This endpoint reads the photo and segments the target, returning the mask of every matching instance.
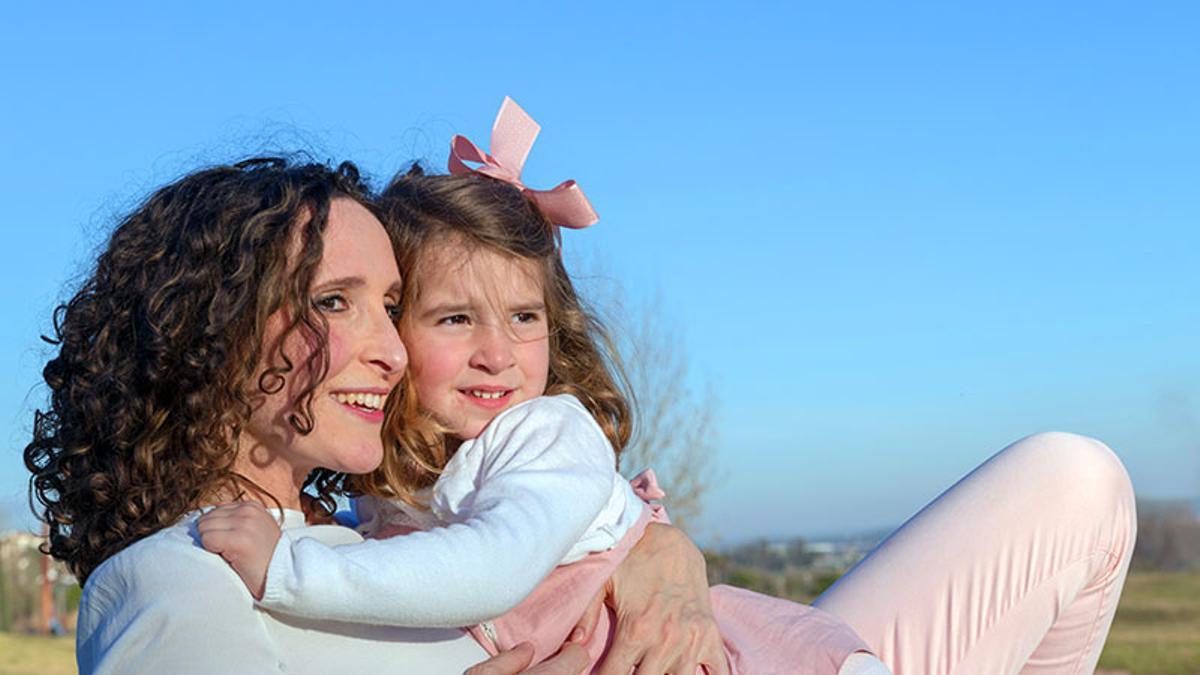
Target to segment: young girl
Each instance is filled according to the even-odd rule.
[[[573,181],[546,192],[530,191],[519,182],[520,169],[539,127],[510,100],[505,101],[493,132],[491,156],[457,136],[452,149],[451,176],[424,176],[418,169],[393,181],[381,203],[398,236],[404,283],[400,332],[411,360],[407,386],[389,402],[389,428],[397,440],[380,470],[355,485],[369,496],[355,503],[362,528],[373,540],[335,549],[311,540],[281,539],[264,513],[255,526],[272,536],[204,543],[227,558],[268,610],[305,617],[406,626],[461,626],[484,605],[498,618],[471,631],[492,652],[533,636],[537,660],[548,656],[569,636],[557,628],[563,618],[580,614],[654,515],[641,498],[661,497],[651,475],[640,478],[638,493],[616,472],[616,455],[630,438],[630,409],[618,387],[604,330],[583,308],[561,261],[558,226],[585,227],[596,217]],[[695,655],[712,672],[787,673],[887,672],[850,628],[818,610],[730,588],[716,588],[711,597],[728,653]],[[610,634],[606,628],[594,632],[588,649],[598,659]],[[213,526],[227,515],[217,509],[200,526],[227,533],[230,528]]]

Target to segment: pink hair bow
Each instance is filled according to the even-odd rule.
[[[456,135],[452,140],[448,169],[452,175],[462,175],[474,172],[513,184],[527,194],[549,221],[558,226],[576,229],[585,228],[598,222],[598,216],[581,189],[574,180],[568,180],[549,190],[537,190],[529,188],[520,181],[523,166],[541,127],[510,98],[505,97],[492,129],[490,141],[491,155],[484,152],[462,135]],[[474,169],[465,162],[480,164]]]

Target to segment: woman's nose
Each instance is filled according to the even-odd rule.
[[[395,325],[389,316],[382,320],[373,321],[371,332],[372,336],[367,349],[364,353],[365,359],[377,368],[385,375],[391,377],[399,377],[403,374],[408,362],[408,357],[406,348]]]

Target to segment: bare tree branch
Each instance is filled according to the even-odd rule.
[[[621,352],[635,401],[635,424],[633,440],[622,455],[621,466],[624,475],[631,477],[646,468],[653,468],[667,497],[664,501],[674,522],[684,529],[695,523],[703,508],[703,500],[713,480],[717,442],[714,413],[717,407],[716,396],[709,384],[696,385],[690,367],[686,346],[681,338],[684,332],[674,323],[665,319],[661,295],[656,295],[653,301],[643,305],[639,320],[617,325]],[[621,307],[619,296],[614,303]]]

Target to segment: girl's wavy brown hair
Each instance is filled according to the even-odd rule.
[[[236,439],[260,397],[282,390],[289,376],[308,378],[289,422],[302,434],[313,430],[312,393],[327,371],[326,326],[323,317],[312,309],[308,290],[323,253],[322,236],[332,199],[344,196],[370,207],[356,167],[346,162],[335,169],[319,164],[295,164],[284,158],[258,158],[199,171],[158,190],[118,224],[91,273],[71,299],[54,310],[54,338],[44,338],[58,349],[42,373],[50,392],[48,409],[35,412],[33,438],[24,451],[34,509],[50,528],[44,552],[64,561],[82,583],[101,562],[136,541],[170,525],[214,497],[238,495],[248,482],[234,471]],[[344,476],[319,468],[306,480],[319,501],[330,506]],[[316,346],[304,363],[293,363],[279,348],[294,331]],[[267,318],[281,308],[288,320],[282,339],[263,346]]]
[[[618,455],[630,439],[632,424],[625,377],[612,340],[602,324],[586,309],[563,265],[558,227],[552,225],[519,189],[507,183],[477,174],[461,176],[427,175],[415,164],[407,173],[396,176],[378,200],[383,219],[396,244],[398,262],[405,279],[402,309],[411,306],[419,294],[422,265],[430,263],[427,251],[446,242],[494,251],[506,256],[536,262],[545,289],[550,361],[547,394],[570,393],[577,397],[597,421]],[[383,433],[385,453],[382,465],[374,473],[349,477],[347,483],[354,492],[399,499],[416,506],[424,506],[415,493],[434,484],[457,446],[446,430],[420,408],[411,384],[406,381],[389,399]]]

